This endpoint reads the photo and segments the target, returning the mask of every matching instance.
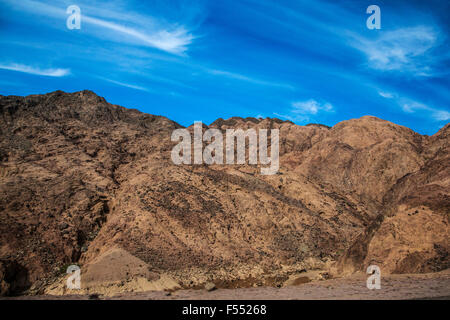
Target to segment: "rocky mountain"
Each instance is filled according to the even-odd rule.
[[[203,129],[280,129],[280,169],[277,175],[262,175],[256,165],[174,165],[171,159],[172,131],[182,127],[169,119],[110,104],[90,91],[67,93],[58,91],[44,95],[0,96],[0,291],[3,295],[25,293],[65,293],[65,269],[74,263],[81,267],[82,289],[87,292],[108,293],[131,290],[154,290],[203,287],[209,281],[220,287],[237,287],[259,285],[279,285],[300,279],[337,277],[363,270],[370,264],[377,264],[385,273],[418,273],[438,271],[449,268],[450,158],[450,127],[449,123],[433,136],[423,136],[407,128],[370,116],[344,121],[332,127],[315,124],[300,126],[279,119],[233,118],[227,120],[219,119]]]

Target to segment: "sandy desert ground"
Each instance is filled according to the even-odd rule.
[[[314,300],[318,299],[327,300],[341,300],[345,299],[354,300],[395,300],[427,299],[450,300],[450,268],[441,272],[426,274],[409,274],[384,276],[381,280],[381,290],[369,290],[366,286],[366,275],[358,274],[347,278],[333,279],[322,281],[315,281],[295,286],[288,286],[280,288],[272,287],[264,287],[229,289],[220,289],[209,291],[203,289],[195,290],[181,290],[173,292],[156,291],[123,293],[108,297],[95,295],[65,295],[59,296],[47,295],[12,297],[6,299],[61,300],[81,300],[96,299],[119,300],[306,300]]]

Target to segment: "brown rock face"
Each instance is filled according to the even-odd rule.
[[[75,263],[88,269],[92,278],[100,261],[114,261],[111,252],[120,252],[120,261],[139,261],[139,274],[153,282],[156,275],[167,277],[184,287],[202,287],[207,282],[218,284],[275,284],[300,271],[314,269],[334,272],[338,274],[362,270],[372,263],[378,264],[384,272],[397,273],[438,271],[449,267],[449,228],[450,138],[448,125],[431,137],[420,135],[409,129],[372,117],[344,121],[331,128],[320,125],[299,126],[279,119],[234,118],[216,121],[208,127],[223,130],[229,128],[280,129],[280,169],[278,174],[264,177],[254,165],[173,165],[170,155],[174,143],[170,139],[172,130],[182,127],[164,117],[150,115],[110,104],[90,91],[68,93],[58,92],[24,97],[0,96],[0,294],[16,294],[31,287],[31,292],[39,292],[63,274],[67,265]],[[116,270],[128,273],[128,264]],[[118,280],[116,275],[108,274],[108,279]],[[101,282],[100,276],[90,282]]]

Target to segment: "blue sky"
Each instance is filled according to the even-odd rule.
[[[150,1],[62,1],[0,0],[0,95],[24,95],[61,90],[71,92],[88,89],[106,98],[109,102],[167,117],[183,125],[189,125],[198,119],[208,124],[220,117],[276,117],[293,121],[298,124],[317,123],[332,125],[343,120],[372,115],[409,127],[422,134],[432,134],[450,121],[450,98],[449,1],[327,1],[281,0],[175,1],[166,0]],[[368,30],[366,8],[374,3],[381,8],[381,30]],[[66,25],[68,5],[78,5],[81,10],[81,29],[69,30]]]

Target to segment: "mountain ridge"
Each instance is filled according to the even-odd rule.
[[[343,121],[331,127],[313,124],[302,126],[278,119],[234,118],[214,120],[207,128],[255,128],[280,130],[280,172],[273,176],[260,176],[256,166],[175,165],[170,161],[171,131],[184,127],[164,116],[156,116],[110,104],[90,90],[71,93],[57,91],[43,95],[17,96],[0,96],[0,290],[1,294],[48,292],[65,293],[60,270],[66,265],[77,262],[88,275],[84,290],[90,292],[103,291],[108,284],[114,292],[130,290],[130,286],[121,285],[117,275],[130,274],[126,280],[142,291],[149,288],[198,287],[210,280],[223,287],[281,284],[305,270],[315,273],[314,277],[340,276],[363,270],[370,263],[379,264],[383,271],[397,273],[438,271],[450,267],[448,237],[450,168],[448,124],[431,136],[421,135],[408,128],[371,116]],[[116,260],[118,272],[96,282],[96,275],[113,256]],[[127,260],[145,267],[149,272],[142,272],[142,267],[127,269]]]
[[[368,118],[376,119],[384,121],[415,131],[405,126],[399,125],[372,115],[366,115],[359,118],[354,118],[336,123],[335,125],[331,126],[319,123],[308,123],[304,125],[299,125],[294,123],[290,120],[283,120],[278,118],[264,117],[244,117],[234,116],[227,119],[224,119],[220,117],[213,121],[209,125],[205,124],[207,127],[216,126],[218,122],[221,123],[235,120],[255,122],[255,119],[258,123],[264,120],[268,119],[278,123],[287,123],[294,124],[301,127],[312,126],[316,126],[328,128],[330,129],[344,121],[354,120]],[[61,90],[57,90],[43,94],[32,94],[24,96],[14,95],[0,95],[1,98],[13,99],[30,98],[28,99],[64,95],[79,95],[90,96],[102,102],[106,102],[105,98],[99,96],[91,90],[86,89],[81,91],[67,92]],[[187,128],[193,125],[184,126],[162,115],[153,115],[131,107],[124,107],[114,104],[110,104],[113,106],[139,113],[143,115],[147,115],[165,118],[173,122],[178,126],[183,128]],[[450,122],[441,128],[432,135],[433,136],[439,133],[439,131],[446,130],[450,127]],[[415,132],[425,137],[431,135],[422,134]]]

